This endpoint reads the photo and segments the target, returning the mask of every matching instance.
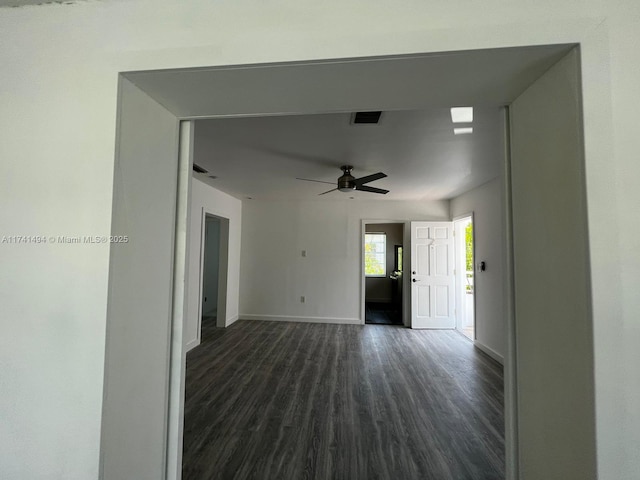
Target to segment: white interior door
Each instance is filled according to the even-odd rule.
[[[455,297],[454,262],[453,222],[411,222],[411,328],[455,329]]]

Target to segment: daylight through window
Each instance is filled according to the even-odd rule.
[[[378,277],[382,277],[386,276],[386,233],[367,233],[365,236],[365,276]]]

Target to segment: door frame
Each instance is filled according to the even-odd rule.
[[[472,341],[476,341],[476,295],[477,287],[475,261],[476,258],[475,225],[474,211],[454,217],[452,221],[454,225],[454,236],[455,238],[456,227],[456,223],[465,219],[470,218],[474,229],[473,240],[472,238],[473,261],[473,269],[474,273],[473,280],[473,314],[474,318],[473,333],[473,337]],[[456,276],[456,330],[460,331],[459,325],[460,315],[457,313],[461,311],[462,304],[463,302],[460,288],[463,284],[458,284],[460,276]],[[454,250],[456,270],[457,271],[460,264],[459,261],[458,240],[456,237]]]
[[[505,110],[506,119],[505,130],[507,134],[505,144],[505,160],[503,165],[504,205],[503,217],[505,221],[503,233],[506,239],[505,270],[506,278],[505,293],[506,297],[507,337],[507,349],[505,357],[505,428],[506,478],[513,480],[519,478],[518,467],[517,383],[516,372],[516,340],[514,298],[514,278],[513,225],[512,218],[513,214],[511,186],[508,106]],[[167,352],[170,387],[164,400],[167,406],[168,437],[164,451],[166,479],[180,478],[180,463],[176,464],[176,457],[181,456],[181,418],[184,396],[184,377],[179,374],[184,372],[185,353],[181,335],[183,318],[177,308],[184,303],[184,293],[176,283],[172,298],[174,307],[170,320],[170,337],[171,349]],[[175,264],[171,262],[168,273],[179,281],[183,274],[181,262]],[[175,218],[176,232],[183,232],[186,228],[186,221],[181,215]],[[368,61],[386,59],[407,58],[407,55],[391,55],[384,57],[363,57]],[[341,59],[336,63],[358,63],[363,58]],[[175,248],[173,260],[180,260],[181,251]],[[189,119],[176,116],[176,121],[190,124]],[[183,198],[184,192],[179,185],[177,191],[178,198]],[[310,62],[292,62],[287,65],[309,65]],[[190,181],[186,191],[189,198],[191,194]],[[182,161],[178,159],[178,168],[184,169]],[[111,278],[109,283],[118,282],[117,278]],[[261,65],[262,67],[277,66],[278,64]],[[116,160],[116,174],[120,173]],[[205,118],[217,118],[216,114]],[[101,458],[104,450],[101,444]],[[107,328],[110,328],[108,316]],[[455,49],[447,53],[455,53]],[[407,253],[406,245],[402,245]],[[119,130],[118,137],[123,133]],[[407,237],[405,229],[405,243]],[[180,431],[178,437],[176,430]],[[223,115],[229,117],[235,115]]]
[[[206,231],[206,220],[207,216],[218,219],[220,223],[218,255],[218,290],[216,326],[220,328],[225,327],[227,304],[226,306],[227,292],[228,264],[229,226],[230,219],[209,210],[205,207],[201,208],[201,234],[200,249],[199,272],[198,312],[197,333],[197,345],[201,344],[203,307],[204,279],[204,266]]]
[[[385,224],[399,224],[403,225],[402,245],[403,251],[403,272],[406,272],[407,259],[411,256],[407,252],[407,229],[410,222],[403,220],[399,220],[361,219],[361,230],[359,250],[360,252],[360,271],[359,273],[361,281],[360,290],[360,323],[365,326],[366,306],[366,289],[365,262],[365,255],[364,246],[366,230],[366,225]],[[406,327],[410,325],[410,304],[407,308],[407,300],[410,299],[410,293],[407,293],[407,276],[403,274],[402,279],[402,313],[403,325]]]

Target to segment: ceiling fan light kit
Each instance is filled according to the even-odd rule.
[[[338,185],[337,189],[342,192],[349,192],[356,189],[355,183],[355,177],[351,176],[351,171],[354,167],[347,165],[340,167],[344,173],[341,177],[338,178]]]

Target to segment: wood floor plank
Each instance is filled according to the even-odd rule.
[[[496,480],[504,478],[503,368],[473,347],[467,339],[452,331],[419,331],[384,325],[361,326],[249,321],[238,321],[227,329],[203,328],[203,343],[187,355],[183,472],[184,480],[304,479],[327,480],[465,479]]]

